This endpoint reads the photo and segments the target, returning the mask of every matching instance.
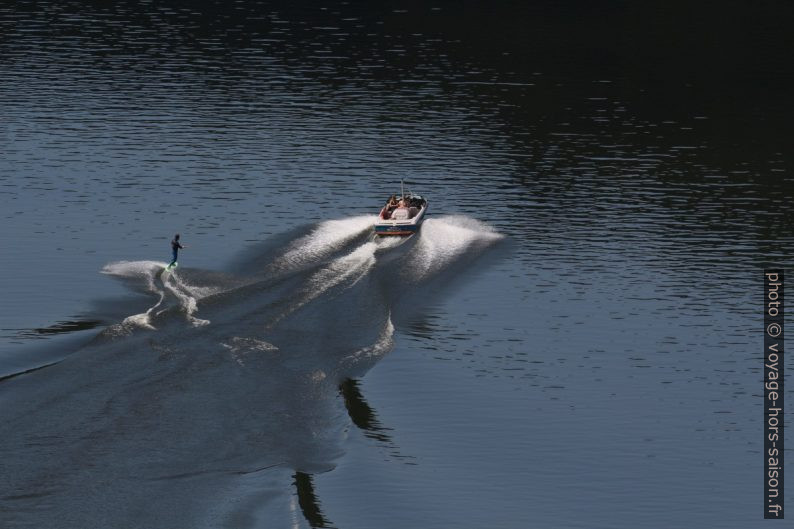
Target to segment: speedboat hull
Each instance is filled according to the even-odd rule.
[[[427,208],[427,201],[419,195],[408,195],[402,197],[411,205],[407,209],[406,215],[398,215],[395,207],[384,206],[374,227],[376,236],[406,236],[415,234],[419,229],[424,219]]]
[[[380,236],[400,236],[411,235],[417,232],[419,228],[419,224],[393,224],[384,222],[380,222],[375,225],[375,233]]]

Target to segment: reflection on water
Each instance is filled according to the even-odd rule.
[[[300,507],[304,516],[312,528],[326,528],[333,527],[328,521],[322,513],[319,502],[316,496],[311,476],[302,472],[296,472],[293,477]]]
[[[19,331],[18,336],[34,338],[45,337],[52,335],[76,332],[93,329],[103,324],[103,322],[98,320],[78,320],[76,321],[62,321],[47,327]]]
[[[391,443],[392,441],[387,433],[388,429],[385,428],[380,424],[374,411],[367,403],[360,391],[357,380],[352,379],[347,379],[340,386],[340,390],[343,396],[346,408],[352,422],[359,428],[363,430],[366,436],[383,443]]]

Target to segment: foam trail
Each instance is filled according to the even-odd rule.
[[[268,342],[254,338],[240,337],[235,336],[220,345],[228,350],[233,359],[241,366],[246,367],[245,357],[251,354],[259,354],[279,351],[278,347]]]
[[[344,219],[323,221],[309,234],[293,242],[285,253],[276,262],[277,268],[298,268],[309,263],[328,257],[342,245],[350,241],[372,227],[377,220],[377,216],[365,215]]]
[[[189,284],[182,282],[174,270],[173,272],[165,272],[161,275],[161,279],[164,286],[179,302],[180,306],[189,322],[195,326],[207,325],[211,321],[194,317],[194,313],[198,310],[197,298],[204,297],[218,291],[210,288],[205,288],[200,291],[194,291]]]
[[[142,261],[120,261],[107,264],[102,268],[101,273],[121,278],[126,280],[134,286],[143,287],[143,291],[148,293],[159,292],[154,283],[155,277],[165,268],[166,264],[162,262],[144,260]]]
[[[401,237],[381,237],[378,239],[376,239],[375,243],[380,251],[387,250],[398,246],[404,243],[409,239]]]
[[[354,285],[372,269],[376,261],[375,254],[380,246],[374,242],[366,242],[348,254],[334,260],[327,266],[312,275],[307,281],[308,285],[291,305],[268,325],[274,325],[283,318],[297,310],[330,289],[346,281],[350,281],[350,286]]]
[[[140,327],[152,330],[156,329],[151,318],[164,312],[169,308],[163,305],[169,293],[176,300],[190,322],[195,326],[206,325],[210,321],[197,318],[193,316],[198,308],[198,300],[221,291],[216,287],[195,287],[182,280],[175,271],[166,271],[166,263],[157,261],[119,261],[107,265],[102,269],[102,273],[120,278],[128,282],[136,290],[157,295],[159,300],[151,307],[144,312],[126,317],[116,330],[123,333],[133,327]]]
[[[121,322],[119,331],[127,330],[131,327],[140,327],[152,330],[156,328],[151,323],[151,315],[165,300],[165,291],[157,287],[154,279],[161,274],[166,265],[156,261],[119,261],[106,265],[101,272],[105,274],[122,278],[138,286],[143,286],[143,292],[152,293],[159,297],[157,302],[143,313],[135,314],[127,317]]]
[[[333,261],[329,266],[321,270],[309,279],[312,289],[320,294],[324,291],[344,281],[353,276],[357,276],[351,285],[358,281],[375,263],[375,253],[378,249],[378,245],[373,242],[367,242],[346,255]]]
[[[354,364],[359,360],[363,358],[378,358],[383,356],[391,350],[394,345],[394,341],[393,337],[395,328],[391,320],[390,314],[376,342],[370,346],[358,350],[342,360],[342,364]]]
[[[463,216],[445,216],[426,220],[421,227],[420,238],[410,257],[409,265],[417,280],[426,278],[438,272],[451,262],[473,247],[489,245],[505,237],[488,225],[474,219]]]

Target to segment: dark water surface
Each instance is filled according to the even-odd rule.
[[[17,2],[0,7],[0,292],[0,461],[0,523],[4,527],[163,527],[514,528],[761,527],[761,269],[790,265],[791,227],[792,7],[783,3],[694,6],[688,4],[470,3],[102,2]],[[375,240],[370,227],[381,204],[403,179],[430,201],[430,214],[419,235],[407,240]],[[175,272],[163,273],[175,231],[187,245]]]

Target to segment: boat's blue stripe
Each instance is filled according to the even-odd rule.
[[[415,231],[418,229],[418,225],[393,225],[395,226],[389,225],[376,225],[374,229],[378,232],[406,231]]]

